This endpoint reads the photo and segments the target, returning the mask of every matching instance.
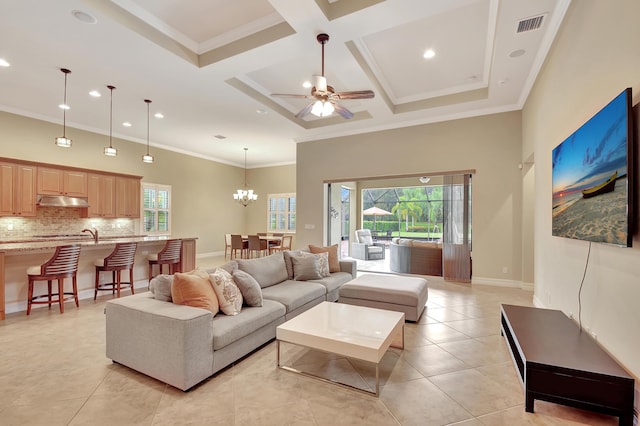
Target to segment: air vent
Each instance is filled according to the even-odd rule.
[[[524,19],[518,22],[517,29],[516,33],[520,33],[532,31],[537,30],[542,26],[544,18],[545,18],[546,14],[542,14],[537,16]]]

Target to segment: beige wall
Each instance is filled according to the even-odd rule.
[[[524,156],[535,154],[535,192],[525,196],[534,198],[535,210],[535,298],[538,303],[570,313],[577,317],[579,306],[578,294],[589,247],[587,242],[551,237],[551,150],[626,87],[633,87],[635,105],[640,99],[640,54],[638,49],[640,4],[637,0],[620,0],[613,3],[594,0],[573,1],[557,38],[523,111],[523,145],[526,149]],[[597,335],[597,340],[636,376],[640,378],[640,310],[637,305],[640,300],[640,242],[636,233],[632,248],[619,248],[598,244],[592,245],[588,268],[582,291],[582,325]]]
[[[297,144],[298,248],[310,243],[317,244],[323,242],[323,180],[347,181],[377,176],[394,176],[412,174],[428,174],[454,170],[473,169],[477,171],[473,178],[473,270],[475,282],[520,284],[522,279],[521,199],[521,170],[517,167],[521,160],[521,112],[513,112],[371,133]],[[502,272],[505,266],[508,273]]]
[[[243,184],[244,170],[240,168],[152,147],[151,152],[155,159],[153,164],[142,164],[141,157],[146,151],[145,145],[117,139],[113,139],[113,144],[118,150],[118,157],[107,157],[102,154],[103,147],[109,144],[107,136],[70,128],[66,134],[73,139],[73,146],[68,149],[59,148],[53,144],[54,137],[61,135],[61,126],[55,124],[11,114],[0,112],[0,123],[2,146],[0,156],[42,162],[144,176],[142,181],[172,185],[173,202],[172,235],[198,238],[197,251],[199,255],[224,251],[224,232],[244,232],[266,228],[266,193],[271,192],[295,192],[295,166],[287,166],[248,170],[248,183],[257,183],[254,187],[260,196],[257,205],[245,208],[236,204],[231,195]]]

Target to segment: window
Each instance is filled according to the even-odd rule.
[[[148,183],[142,183],[143,193],[142,199],[143,204],[142,208],[143,212],[143,232],[150,234],[171,234],[171,186]]]
[[[267,230],[269,231],[282,232],[295,232],[296,228],[296,197],[295,193],[289,193],[285,194],[268,194],[268,219]]]

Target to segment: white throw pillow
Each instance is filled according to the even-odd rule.
[[[220,309],[227,315],[237,315],[241,311],[243,300],[242,295],[231,274],[225,270],[218,267],[213,273],[209,275],[211,283],[218,298]]]

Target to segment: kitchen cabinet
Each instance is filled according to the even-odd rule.
[[[87,208],[86,217],[91,217],[112,218],[116,217],[116,177],[111,175],[91,174],[88,174],[88,200],[90,207]]]
[[[37,166],[0,162],[0,216],[11,216],[32,217],[36,217],[36,184]]]
[[[37,193],[43,195],[64,195],[74,197],[88,197],[88,178],[86,172],[51,168],[39,167],[37,175]]]
[[[117,217],[130,218],[140,218],[140,179],[136,178],[116,177],[116,213]]]

